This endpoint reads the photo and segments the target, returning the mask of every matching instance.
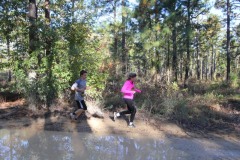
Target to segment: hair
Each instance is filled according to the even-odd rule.
[[[85,70],[81,70],[80,72],[80,76],[81,76],[86,73],[88,72]]]
[[[138,75],[135,73],[129,73],[128,76],[127,80],[131,80],[129,79],[134,78]]]

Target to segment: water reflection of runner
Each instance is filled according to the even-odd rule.
[[[84,102],[84,97],[85,91],[87,87],[86,88],[86,83],[87,71],[83,70],[80,73],[80,78],[72,85],[71,89],[75,91],[75,100],[77,104],[78,108],[77,110],[72,113],[70,113],[71,120],[72,119],[77,120],[77,119],[83,112],[87,110],[87,107],[85,101]]]
[[[128,75],[128,79],[125,82],[121,90],[121,91],[123,94],[123,99],[126,104],[127,104],[127,108],[128,110],[117,113],[118,112],[114,112],[114,120],[116,120],[116,118],[126,114],[131,114],[130,118],[130,122],[128,126],[131,127],[135,127],[134,123],[133,123],[135,116],[136,112],[136,108],[135,104],[133,100],[134,98],[134,94],[137,92],[141,93],[141,90],[135,88],[135,84],[136,78],[137,77],[136,73],[131,73]]]

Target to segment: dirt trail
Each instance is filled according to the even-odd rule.
[[[55,131],[78,132],[84,132],[91,133],[97,135],[119,134],[124,136],[133,137],[165,138],[165,136],[184,137],[204,137],[204,134],[198,135],[200,134],[191,133],[186,131],[174,123],[169,122],[165,120],[158,120],[155,118],[150,117],[146,114],[140,111],[137,112],[135,122],[136,128],[131,128],[127,127],[128,119],[130,117],[123,117],[118,119],[114,122],[112,119],[112,113],[106,112],[103,113],[95,104],[88,102],[88,113],[83,115],[76,121],[72,121],[69,116],[70,111],[69,107],[61,107],[55,106],[54,110],[50,113],[38,111],[37,114],[35,112],[28,110],[26,106],[22,106],[16,107],[14,102],[14,105],[10,104],[0,104],[0,129],[6,128],[9,129],[19,129],[26,128],[24,129],[44,130]],[[228,139],[239,140],[238,138],[230,136],[224,137],[222,134],[221,136]]]
[[[66,108],[66,111],[55,111],[51,113],[38,112],[37,116],[34,112],[28,110],[23,106],[19,107],[15,107],[15,103],[11,103],[7,104],[2,104],[0,107],[1,111],[0,116],[0,128],[14,128],[12,129],[21,128],[34,128],[40,130],[64,131],[71,132],[88,132],[96,134],[119,134],[131,136],[161,137],[165,136],[164,132],[170,135],[186,136],[186,133],[180,128],[177,125],[164,123],[157,127],[154,124],[155,120],[147,118],[145,114],[140,112],[137,112],[136,118],[135,122],[136,128],[129,128],[127,125],[128,117],[123,117],[118,119],[114,122],[112,118],[112,113],[107,112],[103,113],[95,104],[88,103],[88,113],[82,116],[76,121],[72,121],[69,117],[70,110]],[[100,118],[95,115],[101,115]]]

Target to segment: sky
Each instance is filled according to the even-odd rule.
[[[223,15],[222,11],[215,8],[214,9],[214,4],[216,0],[208,0],[211,2],[209,2],[212,7],[210,11],[210,13],[216,14],[220,16],[221,17],[223,17]],[[109,15],[106,15],[101,17],[100,16],[99,21],[100,23],[105,21],[109,21]],[[138,5],[138,0],[127,0],[133,5]],[[205,19],[204,17],[203,19]]]
[[[212,7],[210,11],[212,13],[214,13],[222,16],[223,15],[221,11],[216,9],[217,8]],[[137,0],[129,0],[129,2],[135,5],[139,4],[138,3]],[[216,0],[210,0],[210,3],[213,7]]]
[[[218,15],[220,18],[221,19],[225,18],[224,15],[224,14],[220,9],[216,9],[214,6],[216,0],[209,0],[209,3],[211,7],[210,12],[210,13]],[[101,21],[100,23],[105,21],[109,21],[109,17],[108,16],[104,17],[106,16],[102,17],[101,16],[99,20]],[[138,0],[128,0],[131,4],[136,6],[137,4],[138,6]],[[231,23],[234,25],[236,25],[240,24],[240,20],[233,20]],[[201,19],[205,19],[207,18],[206,16],[202,16]]]

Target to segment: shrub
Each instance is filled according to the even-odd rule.
[[[102,104],[103,102],[103,107],[106,109],[112,110],[116,110],[117,108],[121,108],[125,106],[125,104],[122,99],[121,95],[117,94],[111,94],[104,98]]]
[[[190,111],[188,106],[186,105],[186,101],[178,101],[178,104],[177,102],[173,109],[173,113],[172,118],[173,118],[182,123],[187,123],[190,115]]]
[[[175,98],[171,98],[165,97],[167,98],[164,98],[162,103],[160,104],[161,108],[160,106],[161,109],[159,111],[160,114],[166,116],[166,117],[172,115],[174,111],[175,106],[179,103],[179,100]]]
[[[238,74],[234,73],[231,73],[230,76],[230,86],[234,88],[237,88],[239,86],[238,83]]]

